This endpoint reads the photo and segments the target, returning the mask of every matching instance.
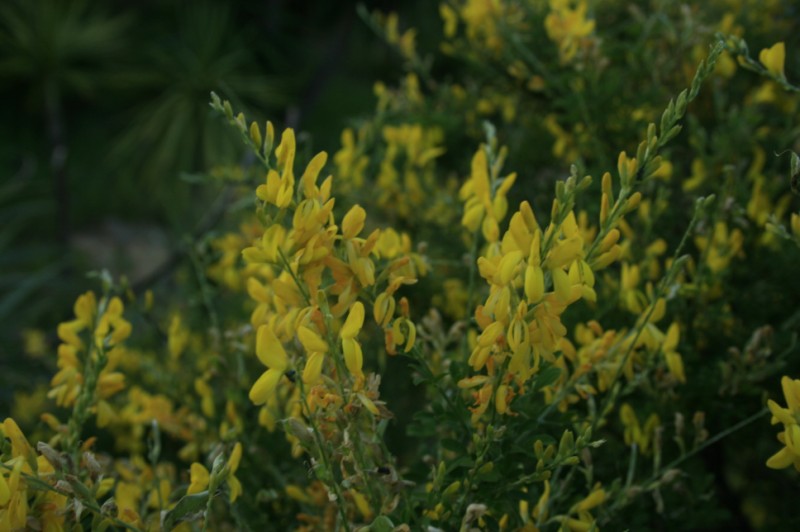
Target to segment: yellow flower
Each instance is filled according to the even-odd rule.
[[[309,355],[304,368],[302,376],[303,382],[307,384],[315,384],[320,378],[325,358],[323,352],[314,352]]]
[[[228,465],[228,470],[227,481],[230,492],[230,502],[232,503],[242,494],[242,487],[240,481],[235,476],[235,474],[238,469],[241,459],[242,453],[242,444],[237,441],[229,458]]]
[[[362,154],[356,140],[356,136],[353,130],[348,128],[343,131],[341,135],[341,148],[334,156],[334,162],[337,168],[337,178],[347,186],[348,185],[353,188],[360,188],[364,181],[364,172],[369,163],[368,157]]]
[[[347,318],[340,332],[340,336],[342,340],[342,348],[346,366],[351,374],[356,377],[356,388],[360,388],[365,378],[362,370],[363,362],[363,354],[359,342],[355,339],[362,327],[365,317],[365,312],[364,305],[360,302],[355,302],[351,308]]]
[[[300,184],[306,199],[318,198],[324,203],[328,199],[331,182],[331,177],[327,178],[323,183],[321,188],[315,184],[320,172],[325,165],[328,157],[326,152],[320,152],[314,156],[307,166],[305,171],[300,179]]]
[[[387,351],[391,356],[397,354],[397,347],[402,346],[405,353],[407,353],[413,349],[416,338],[416,328],[414,322],[405,317],[398,317],[393,323],[392,328],[385,328],[385,343]]]
[[[14,459],[21,456],[28,462],[31,463],[35,461],[35,454],[31,446],[14,419],[9,417],[5,419],[3,423],[0,427],[3,435],[11,441],[11,454]]]
[[[351,308],[347,319],[340,332],[340,336],[344,339],[352,339],[357,336],[363,324],[365,316],[365,312],[364,305],[360,302],[355,302]]]
[[[287,355],[282,345],[270,327],[263,324],[258,330],[256,345],[256,355],[263,364],[269,368],[255,383],[252,387],[249,394],[250,400],[257,405],[265,403],[274,390],[289,364]]]
[[[21,332],[24,348],[24,352],[28,355],[34,358],[38,358],[44,356],[49,350],[45,333],[38,329],[26,329]]]
[[[296,149],[295,137],[293,129],[287,129],[282,134],[281,143],[275,150],[278,170],[282,171],[282,175],[275,170],[270,170],[267,175],[266,182],[258,187],[256,193],[261,200],[275,205],[280,208],[285,208],[289,206],[294,194],[294,181],[293,166]]]
[[[181,316],[177,314],[172,318],[168,331],[168,352],[173,359],[178,359],[186,348],[190,338],[189,330],[183,326]]]
[[[443,30],[445,37],[450,38],[454,37],[457,31],[458,21],[458,14],[448,5],[443,3],[439,5],[440,15],[443,20],[444,25]]]
[[[792,213],[790,220],[790,225],[792,233],[796,238],[800,238],[800,214]]]
[[[328,351],[328,345],[316,332],[309,328],[304,326],[299,326],[297,333],[298,339],[308,353],[317,352],[322,352],[324,353]]]
[[[504,324],[498,321],[494,321],[487,327],[486,327],[477,340],[477,344],[470,356],[468,362],[475,371],[479,371],[486,363],[493,351],[495,344],[501,336],[504,331]]]
[[[800,380],[784,376],[781,381],[784,396],[787,404],[787,408],[780,407],[774,400],[768,400],[768,406],[772,414],[772,425],[781,422],[784,426],[784,431],[778,434],[778,440],[785,446],[766,461],[766,465],[773,469],[782,469],[792,465],[800,472],[800,426],[798,422],[800,418]]]
[[[638,446],[641,453],[647,453],[655,432],[660,424],[660,420],[657,414],[651,414],[642,428],[634,410],[628,403],[623,403],[620,409],[620,418],[625,428],[624,434],[624,438],[626,445],[631,445],[635,442]]]
[[[594,518],[588,511],[604,503],[607,497],[605,490],[598,483],[594,487],[591,493],[586,497],[574,505],[570,510],[569,515],[556,516],[554,519],[562,523],[562,529],[569,530],[575,532],[584,532],[598,529]],[[577,515],[577,518],[570,516]]]
[[[460,189],[459,196],[464,203],[464,211],[461,224],[471,232],[475,232],[480,228],[485,239],[490,243],[498,241],[500,234],[499,223],[505,217],[508,207],[506,195],[516,179],[516,173],[511,173],[503,179],[499,186],[495,186],[493,176],[490,176],[490,170],[495,173],[495,168],[490,169],[484,146],[480,146],[474,156],[471,165],[471,176]],[[503,160],[501,155],[498,160]]]
[[[109,302],[105,312],[101,317],[96,327],[94,335],[96,343],[100,346],[103,341],[108,346],[114,346],[128,338],[131,334],[132,328],[131,324],[123,318],[124,306],[119,297],[113,297]]]
[[[230,493],[230,502],[233,503],[242,494],[242,487],[240,482],[235,476],[241,460],[242,452],[242,446],[240,442],[237,442],[232,451],[227,463],[226,468],[222,471],[228,471],[224,479],[227,482]],[[199,463],[194,462],[190,468],[190,485],[187,491],[187,495],[197,494],[207,489],[211,481],[211,475],[206,467]]]
[[[507,20],[505,12],[508,8],[500,0],[467,0],[460,10],[460,16],[466,27],[466,34],[469,40],[495,53],[499,53],[503,46],[503,41],[498,28],[498,21]]]
[[[744,234],[737,228],[730,232],[727,225],[724,221],[718,221],[714,228],[713,237],[705,236],[699,236],[695,237],[695,244],[702,251],[706,252],[706,264],[714,274],[719,273],[726,269],[733,258],[741,254],[744,241]]]
[[[681,355],[676,351],[680,337],[680,329],[677,322],[673,322],[668,329],[663,343],[662,348],[666,362],[671,374],[681,383],[685,383],[686,379]]]
[[[545,27],[548,37],[559,46],[559,56],[562,64],[567,64],[573,60],[581,46],[591,42],[590,37],[595,28],[595,21],[587,18],[587,5],[585,1],[577,2],[574,8],[570,6],[571,2],[567,0],[550,0],[550,6],[551,12],[545,17]]]
[[[351,239],[356,237],[361,231],[363,229],[366,217],[366,211],[358,205],[354,205],[345,216],[342,223],[342,236],[346,239]]]
[[[384,327],[389,324],[393,317],[396,306],[396,302],[393,296],[386,292],[377,295],[373,308],[374,319],[379,326]]]
[[[598,485],[596,485],[592,492],[585,498],[573,507],[573,511],[584,512],[602,504],[606,498],[606,493],[603,488]]]
[[[764,65],[769,73],[778,78],[785,79],[784,67],[785,57],[785,42],[779,42],[770,47],[771,48],[761,50],[759,57],[760,62]]]
[[[363,381],[364,375],[362,370],[363,362],[363,355],[361,347],[358,341],[352,338],[342,338],[342,345],[345,362],[347,368],[353,376],[355,376],[358,382]]]
[[[351,487],[350,492],[357,509],[364,519],[368,520],[372,518],[373,514],[368,501],[366,497],[362,494],[355,490]]]
[[[396,13],[390,13],[387,17],[385,23],[386,38],[389,43],[397,46],[400,50],[403,56],[407,59],[412,59],[415,55],[415,42],[416,30],[410,28],[400,35],[398,28],[398,17]]]

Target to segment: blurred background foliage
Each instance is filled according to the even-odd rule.
[[[334,147],[347,118],[368,113],[374,106],[373,81],[399,67],[399,60],[356,15],[356,2],[224,1],[164,1],[10,0],[0,4],[0,95],[5,103],[0,110],[0,244],[0,407],[5,412],[15,383],[36,368],[18,366],[26,330],[40,327],[48,332],[68,312],[75,294],[91,285],[84,271],[106,267],[143,287],[179,261],[174,255],[183,236],[192,232],[222,188],[193,185],[212,168],[239,160],[247,167],[244,148],[207,106],[209,91],[218,91],[254,118],[303,129],[317,145]],[[401,7],[385,2],[367,2],[369,9],[393,9],[430,23],[433,33],[439,31],[435,4],[405,1]]]

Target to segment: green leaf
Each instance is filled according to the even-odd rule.
[[[557,380],[561,373],[561,369],[557,367],[551,366],[546,368],[537,374],[535,378],[535,388],[540,389],[547,386],[551,384]]]
[[[474,463],[472,457],[465,455],[463,455],[458,458],[447,463],[447,470],[448,474],[454,471],[459,468],[468,468],[472,467]]]
[[[109,527],[113,525],[113,522],[108,518],[100,514],[95,514],[92,520],[91,530],[97,532],[104,532],[109,529]]]
[[[162,530],[172,530],[180,522],[186,520],[191,520],[199,513],[204,511],[209,497],[208,491],[204,491],[199,493],[185,496],[179,500],[175,507],[164,515],[162,522]]]
[[[73,475],[66,475],[65,478],[69,484],[75,494],[78,495],[80,500],[93,501],[94,499],[90,491],[78,478]]]
[[[366,531],[371,532],[391,532],[394,530],[395,526],[391,520],[387,516],[381,515],[376,518],[371,524],[366,527]]]

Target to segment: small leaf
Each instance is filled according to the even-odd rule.
[[[74,493],[78,495],[81,500],[92,501],[94,500],[92,495],[88,487],[81,482],[76,476],[72,475],[65,475],[65,478],[73,490]]]
[[[800,156],[796,153],[792,151],[790,162],[790,184],[792,192],[797,195],[800,195]]]
[[[536,388],[539,389],[543,388],[551,384],[557,380],[561,373],[561,369],[557,367],[552,366],[543,370],[536,375],[535,382]]]
[[[391,532],[394,530],[395,526],[391,520],[387,516],[381,515],[376,518],[366,529],[369,532]]]
[[[447,472],[451,473],[459,468],[468,468],[472,467],[474,462],[471,457],[465,455],[455,459],[448,462],[447,467]]]
[[[679,134],[683,126],[678,125],[674,125],[666,134],[663,135],[662,144],[667,142]]]
[[[97,532],[105,532],[114,523],[109,519],[100,514],[94,514],[91,526],[91,530]]]
[[[195,494],[185,496],[179,500],[173,509],[163,514],[162,521],[162,530],[172,530],[179,522],[193,520],[196,516],[204,511],[209,497],[208,491],[203,491]]]

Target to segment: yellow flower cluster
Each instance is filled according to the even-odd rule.
[[[322,462],[355,460],[362,469],[364,462],[380,459],[361,447],[329,453],[326,444],[308,438],[308,429],[328,441],[337,441],[364,417],[374,423],[389,414],[378,400],[378,382],[365,369],[375,357],[375,342],[365,354],[363,331],[370,313],[378,330],[383,332],[386,353],[409,352],[416,344],[416,329],[405,297],[397,301],[395,294],[402,286],[414,283],[428,268],[420,256],[412,252],[409,238],[391,229],[366,232],[367,212],[356,204],[336,223],[330,175],[319,186],[316,181],[328,157],[324,152],[314,156],[296,183],[292,168],[296,148],[294,132],[286,129],[275,152],[277,164],[268,170],[266,181],[257,191],[266,225],[262,236],[242,252],[248,267],[259,266],[259,273],[248,279],[248,291],[258,304],[250,319],[256,331],[256,355],[267,369],[250,388],[250,401],[262,406],[259,421],[272,430],[277,419],[288,416],[293,428],[286,432],[296,454],[307,452]],[[391,166],[395,149],[402,145],[407,165],[406,185],[415,170],[424,168],[440,151],[434,148],[423,148],[420,128],[389,128],[384,131],[390,149],[383,166]],[[355,488],[348,493],[361,514],[370,512],[379,501],[374,496],[369,501]],[[326,486],[336,497],[342,496],[332,479],[327,479]],[[339,167],[354,158],[341,152],[336,157]],[[388,181],[381,189],[391,189]]]
[[[654,299],[651,286],[647,296],[635,290],[638,280],[638,266],[623,265],[621,284],[624,303],[640,317],[636,327],[628,332],[603,331],[597,321],[576,330],[576,337],[581,345],[578,351],[568,339],[562,316],[567,308],[581,300],[591,304],[597,301],[595,273],[622,257],[623,249],[618,243],[621,231],[613,226],[628,227],[620,215],[639,207],[642,196],[637,193],[612,206],[612,178],[607,172],[603,177],[599,221],[604,233],[588,227],[583,214],[580,225],[574,211],[564,209],[558,198],[553,205],[551,222],[543,232],[529,204],[524,201],[510,220],[507,231],[500,237],[499,225],[507,211],[506,195],[516,174],[502,180],[497,176],[504,157],[502,150],[491,166],[487,159],[488,147],[482,146],[473,158],[471,177],[462,188],[461,198],[465,203],[462,225],[470,231],[479,232],[488,244],[477,261],[478,271],[489,286],[488,298],[476,309],[474,317],[482,332],[472,340],[468,363],[476,373],[486,368],[487,374],[463,378],[458,386],[474,390],[473,422],[477,422],[492,402],[499,414],[511,414],[510,405],[514,397],[525,392],[526,383],[538,372],[542,361],[561,370],[560,378],[543,389],[547,403],[555,402],[562,411],[570,403],[597,393],[597,389],[581,378],[595,371],[599,390],[607,390],[622,371],[629,380],[634,378],[634,364],[645,364],[644,353],[663,353],[664,362],[675,381],[686,382],[681,355],[677,351],[680,327],[674,322],[665,334],[654,325],[666,314],[664,298]],[[637,172],[637,160],[628,158],[623,152],[620,156],[618,171],[623,182]],[[568,186],[576,187],[576,179],[571,177]],[[568,196],[561,196],[561,201],[569,202]]]
[[[468,39],[495,53],[499,53],[504,45],[497,23],[506,19],[506,12],[509,8],[503,0],[465,0],[456,10],[446,4],[440,4],[440,12],[445,24],[445,35],[452,38],[455,34],[460,21],[465,25],[465,32]]]
[[[360,237],[366,222],[366,211],[356,204],[342,219],[341,227],[334,224],[333,212],[334,199],[330,195],[332,180],[329,176],[319,188],[315,183],[328,156],[323,152],[312,159],[301,178],[296,202],[292,166],[295,148],[294,132],[286,130],[276,151],[281,178],[276,170],[269,169],[266,185],[261,185],[257,193],[267,207],[271,205],[279,209],[276,218],[290,214],[293,225],[288,229],[279,223],[270,224],[256,245],[243,250],[247,264],[269,264],[279,272],[267,287],[252,279],[250,292],[260,304],[253,318],[253,325],[258,326],[257,355],[269,369],[251,390],[251,399],[257,404],[265,403],[283,374],[290,370],[291,362],[281,344],[294,336],[305,349],[304,382],[314,385],[319,379],[331,342],[327,337],[333,333],[334,321],[349,311],[348,320],[338,334],[343,338],[342,348],[350,375],[359,382],[363,381],[360,345],[354,340],[364,321],[364,305],[356,300],[362,290],[374,290],[379,283],[386,283],[386,288],[375,297],[375,321],[384,328],[391,323],[411,323],[401,318],[394,319],[395,304],[393,294],[401,285],[415,283],[419,262],[408,255],[400,255],[401,243],[393,231],[374,230],[366,238]],[[334,284],[322,292],[321,284],[325,275],[332,275]],[[376,271],[376,259],[385,263],[385,269]],[[398,341],[409,349],[413,342]],[[327,307],[329,294],[335,300]]]
[[[48,396],[55,399],[57,406],[70,407],[74,405],[83,391],[83,396],[87,398],[95,394],[99,400],[96,405],[82,404],[77,406],[78,409],[92,409],[96,411],[99,426],[104,426],[110,421],[111,413],[106,399],[125,388],[125,379],[123,374],[114,370],[122,353],[121,343],[131,334],[132,326],[122,316],[124,309],[122,301],[117,297],[102,301],[99,308],[94,292],[88,292],[78,298],[74,307],[75,319],[58,325],[58,336],[63,342],[58,349],[58,371],[51,381],[51,389]],[[79,335],[87,329],[92,334],[88,344]],[[94,386],[97,390],[85,390],[85,386]]]
[[[41,529],[50,531],[63,530],[64,514],[68,497],[53,491],[36,491],[30,482],[31,478],[50,480],[54,480],[55,470],[49,461],[42,455],[37,456],[13,418],[6,418],[0,428],[0,442],[5,443],[5,438],[11,442],[10,458],[0,463],[0,530],[23,530],[34,524]]]
[[[588,5],[585,0],[576,1],[570,0],[549,0],[550,11],[545,19],[545,29],[549,38],[558,45],[560,62],[566,64],[573,62],[580,50],[595,44],[592,38],[595,27],[595,21],[587,18]]]
[[[380,131],[382,157],[376,164],[374,182],[375,188],[366,189],[365,173],[369,167],[371,161],[362,153],[375,133],[371,131],[346,129],[342,134],[340,150],[333,157],[337,170],[337,185],[343,193],[358,196],[365,194],[376,195],[370,200],[378,206],[383,217],[393,220],[402,220],[409,224],[433,223],[444,225],[455,214],[440,193],[441,184],[437,177],[436,159],[445,152],[441,145],[443,134],[440,128],[423,126],[419,124],[384,125]]]
[[[242,494],[242,488],[241,484],[235,475],[240,463],[242,454],[242,444],[237,442],[232,451],[224,470],[224,478],[229,488],[229,499],[232,504]],[[213,477],[214,477],[203,464],[195,462],[191,466],[190,470],[191,480],[189,487],[187,490],[187,495],[191,495],[199,493],[209,488],[213,489],[217,487],[218,483]]]

